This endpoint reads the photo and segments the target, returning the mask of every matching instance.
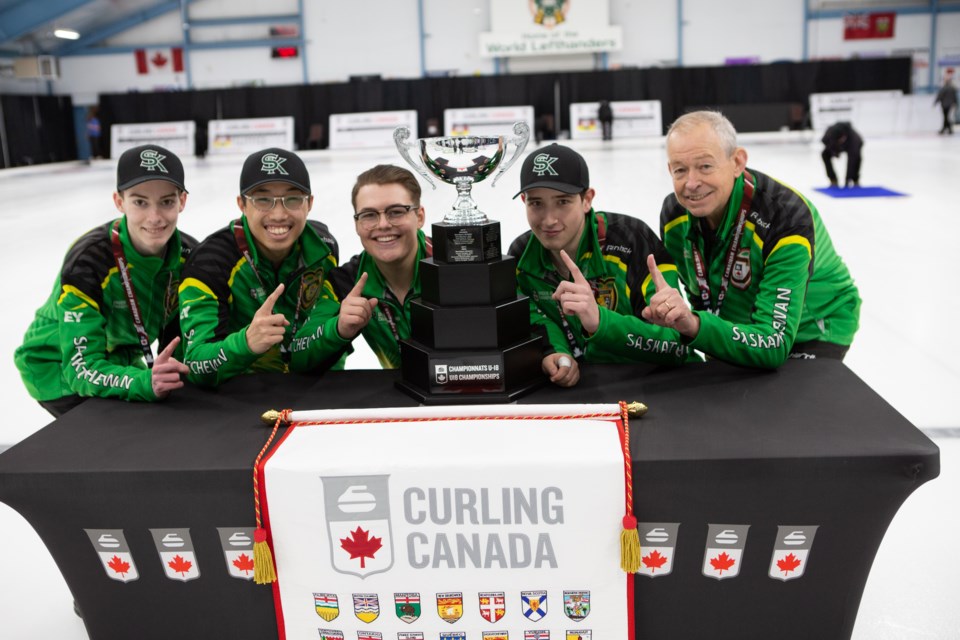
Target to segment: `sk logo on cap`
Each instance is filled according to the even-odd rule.
[[[168,171],[162,163],[166,156],[152,149],[146,149],[141,152],[140,157],[141,161],[140,166],[150,171],[157,169],[163,173],[168,173]]]
[[[546,174],[554,176],[559,176],[558,172],[553,168],[553,164],[560,158],[543,153],[538,155],[534,158],[533,171],[539,176]]]
[[[281,175],[289,175],[287,171],[281,165],[287,161],[287,159],[272,153],[268,153],[261,157],[261,171],[270,175],[277,173]]]

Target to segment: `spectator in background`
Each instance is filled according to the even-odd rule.
[[[957,88],[953,83],[953,69],[948,69],[945,74],[944,83],[938,92],[934,104],[940,103],[943,115],[943,125],[939,133],[953,135],[952,116],[952,112],[958,102],[958,93]]]
[[[612,109],[609,101],[605,100],[600,102],[598,110],[598,119],[601,124],[602,132],[602,139],[606,141],[612,140],[612,126],[614,117]]]
[[[833,188],[838,186],[838,179],[833,167],[832,158],[837,157],[844,151],[847,155],[845,187],[859,187],[861,161],[861,150],[864,144],[862,138],[853,128],[849,122],[838,122],[827,129],[822,139],[824,146],[822,157],[827,175]]]
[[[103,157],[101,146],[101,135],[102,133],[101,124],[98,117],[98,111],[96,106],[92,106],[88,110],[86,125],[86,133],[90,148],[90,155],[91,159],[99,159]]]

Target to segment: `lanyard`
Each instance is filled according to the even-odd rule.
[[[291,281],[299,277],[300,282],[293,322],[289,331],[285,332],[285,336],[281,346],[281,356],[286,363],[290,359],[289,344],[299,328],[299,319],[303,305],[305,283],[303,276],[305,268],[301,251],[297,269],[287,278]],[[260,285],[260,289],[264,294],[256,296],[261,307],[266,299],[266,287],[258,271],[249,248],[241,221],[238,217],[232,224],[234,235],[238,249],[252,270]],[[322,287],[322,276],[320,282]]]
[[[113,225],[111,231],[111,244],[115,260],[121,280],[122,286],[127,299],[133,325],[138,337],[148,369],[153,367],[154,359],[150,345],[150,340],[144,326],[140,309],[136,297],[120,237],[120,222],[118,218]],[[171,271],[169,276],[167,288],[168,294],[173,275]]]
[[[745,171],[743,194],[732,240],[729,247],[715,307],[712,302],[711,288],[707,276],[707,266],[699,249],[695,243],[692,249],[697,282],[704,308],[708,312],[718,316],[725,297],[730,281],[733,266],[739,251],[747,216],[751,208],[754,191],[753,177]]]

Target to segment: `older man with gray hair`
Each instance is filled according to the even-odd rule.
[[[716,111],[696,111],[677,118],[667,133],[668,168],[674,184],[674,192],[665,198],[661,213],[661,236],[687,290],[689,302],[662,278],[653,260],[648,261],[657,291],[642,314],[649,322],[676,329],[689,346],[711,357],[746,366],[775,369],[788,358],[844,358],[859,324],[860,297],[848,270],[836,252],[815,206],[797,191],[758,171],[747,167],[747,151],[737,145],[736,131],[728,119]]]

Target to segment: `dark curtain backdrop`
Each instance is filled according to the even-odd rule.
[[[560,123],[553,123],[556,130],[569,130],[569,105],[574,102],[606,100],[661,100],[664,127],[687,110],[706,107],[720,108],[742,132],[804,127],[806,123],[810,93],[874,90],[899,90],[910,93],[912,63],[909,57],[739,66],[632,69],[606,71],[396,80],[381,80],[374,77],[357,78],[345,83],[223,89],[161,93],[100,94],[99,107],[104,149],[108,149],[111,124],[187,120],[196,120],[198,151],[206,147],[207,122],[212,119],[294,116],[297,148],[326,148],[330,114],[411,109],[418,111],[421,136],[427,131],[428,120],[441,122],[444,108],[533,105],[537,117],[552,116],[559,105]],[[4,118],[13,165],[76,158],[69,98],[3,96]],[[42,126],[33,125],[35,112],[40,114]],[[559,88],[560,104],[554,103]]]

